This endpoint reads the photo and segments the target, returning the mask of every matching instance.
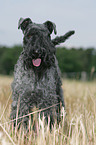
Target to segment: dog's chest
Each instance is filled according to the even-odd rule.
[[[53,93],[56,92],[56,82],[55,77],[56,79],[54,70],[50,69],[45,72],[47,73],[42,74],[44,75],[39,78],[38,77],[33,71],[31,75],[30,76],[29,78],[28,76],[28,79],[30,83],[27,85],[31,85],[33,91],[43,90],[48,92],[48,91]]]
[[[22,58],[19,62],[18,60],[18,65],[16,65],[15,70],[15,80],[17,83],[20,89],[21,87],[24,88],[28,88],[31,92],[37,92],[42,91],[45,95],[46,91],[49,95],[49,93],[54,94],[56,94],[57,78],[59,76],[55,75],[57,74],[56,72],[56,68],[52,67],[51,68],[46,70],[44,73],[42,72],[43,73],[39,72],[41,73],[41,77],[39,79],[38,76],[34,71],[33,69],[27,70],[24,69],[22,61],[21,62]],[[16,84],[15,88],[17,86]],[[23,91],[22,89],[20,90]],[[21,86],[23,85],[23,87]]]

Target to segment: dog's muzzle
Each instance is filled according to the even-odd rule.
[[[39,51],[40,50],[34,50],[32,56],[33,56],[32,59],[33,57],[32,62],[33,66],[38,67],[41,65],[41,60],[42,62],[41,57],[41,55]]]

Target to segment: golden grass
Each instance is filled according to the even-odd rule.
[[[63,114],[61,125],[60,123],[59,128],[55,122],[55,124],[51,132],[50,133],[49,126],[45,126],[44,122],[44,118],[37,121],[37,133],[36,133],[32,130],[30,125],[29,124],[30,131],[29,129],[29,133],[26,134],[26,130],[22,129],[21,127],[19,131],[17,131],[16,127],[14,131],[12,128],[12,124],[8,123],[9,124],[2,124],[4,123],[8,121],[9,121],[10,112],[11,108],[11,98],[10,93],[11,95],[11,89],[10,85],[12,81],[12,78],[1,76],[0,79],[0,130],[0,143],[5,145],[8,144],[24,145],[22,144],[29,145],[57,145],[95,145],[96,143],[96,92],[96,83],[95,81],[91,82],[84,82],[72,80],[63,80],[63,84],[62,87],[64,91],[66,110],[67,116],[66,114],[67,126],[66,124],[65,117]]]

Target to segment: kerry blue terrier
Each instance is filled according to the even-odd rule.
[[[46,21],[45,23],[41,24],[37,24],[32,22],[30,18],[25,18],[27,19],[20,18],[18,28],[22,30],[24,35],[23,42],[23,50],[16,65],[15,64],[14,76],[14,80],[12,84],[12,97],[13,101],[12,104],[11,119],[15,119],[17,114],[18,118],[19,117],[27,114],[31,112],[34,107],[34,106],[39,109],[43,109],[47,107],[49,107],[55,104],[57,104],[53,107],[49,108],[44,111],[43,111],[46,121],[48,121],[48,116],[50,116],[50,121],[53,125],[56,118],[58,123],[60,120],[60,105],[61,103],[64,108],[64,101],[63,94],[61,86],[62,85],[60,77],[60,73],[57,60],[55,54],[56,54],[56,50],[55,45],[56,45],[63,42],[73,34],[74,34],[74,31],[70,31],[64,35],[56,38],[52,40],[50,36],[53,31],[56,35],[56,25],[50,21]],[[23,120],[24,125],[27,126],[29,118],[27,117],[26,116]],[[22,119],[19,119],[18,122],[19,124]]]

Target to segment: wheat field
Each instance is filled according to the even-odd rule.
[[[44,116],[41,120],[40,117],[37,121],[37,132],[33,131],[31,122],[29,119],[29,132],[26,133],[26,131],[22,126],[18,131],[17,128],[13,129],[13,124],[11,123],[9,118],[11,109],[11,96],[12,96],[11,92],[11,88],[10,86],[13,79],[12,77],[2,76],[0,76],[0,145],[96,145],[96,81],[89,82],[85,82],[73,80],[62,80],[62,87],[64,91],[64,97],[66,108],[66,112],[67,113],[63,112],[61,122],[59,126],[58,127],[56,121],[54,126],[50,132],[49,125],[45,125],[44,120]],[[50,118],[49,121],[50,123]]]

